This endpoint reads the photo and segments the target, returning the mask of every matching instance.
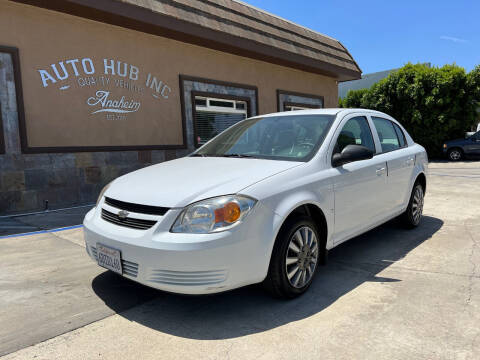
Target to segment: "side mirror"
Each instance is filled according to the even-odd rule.
[[[332,167],[336,167],[352,162],[363,160],[371,159],[374,154],[371,150],[364,146],[360,145],[347,145],[342,151],[341,153],[337,153],[333,155],[332,160]]]

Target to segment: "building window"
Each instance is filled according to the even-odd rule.
[[[307,104],[301,104],[284,102],[283,105],[283,111],[289,111],[304,110],[320,108],[320,106]]]
[[[186,130],[188,150],[192,151],[206,142],[230,126],[246,118],[258,115],[258,90],[256,86],[202,78],[185,75],[179,75],[182,112],[183,123]]]
[[[277,90],[277,111],[289,111],[310,109],[323,108],[324,106],[324,101],[323,96],[316,95],[310,94],[306,94],[281,90]]]
[[[193,93],[195,107],[194,116],[194,124],[196,145],[200,146],[229,127],[248,117],[249,99],[230,96],[216,97],[212,93],[212,97],[202,94]]]

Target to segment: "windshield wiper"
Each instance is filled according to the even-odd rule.
[[[226,157],[230,157],[247,158],[252,158],[255,156],[244,154],[238,154],[235,153],[231,154],[224,154],[219,156]]]
[[[228,157],[247,158],[252,158],[255,156],[244,154],[239,154],[235,153],[231,154],[207,154],[193,153],[195,154],[191,154],[190,157]]]

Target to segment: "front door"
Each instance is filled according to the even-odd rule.
[[[386,162],[375,156],[371,159],[352,162],[333,169],[336,174],[333,178],[335,201],[335,227],[333,241],[337,244],[346,240],[362,232],[362,230],[370,226],[378,220],[382,213],[382,200],[385,196],[386,180]],[[353,115],[343,120],[333,141],[331,155],[340,152],[348,145],[355,144],[364,146],[370,149],[375,153],[376,149],[371,130],[366,117]]]

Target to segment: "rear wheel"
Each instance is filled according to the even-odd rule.
[[[276,297],[289,298],[293,298],[302,294],[307,290],[313,279],[319,263],[323,258],[324,252],[323,244],[316,225],[309,217],[301,216],[288,221],[283,227],[277,237],[270,262],[269,271],[265,283],[268,290]]]
[[[403,223],[409,228],[417,227],[420,223],[422,216],[423,212],[424,198],[424,190],[421,184],[417,182],[413,188],[409,203],[407,208],[405,212],[402,216]]]
[[[448,156],[449,160],[454,161],[458,161],[462,159],[463,157],[463,153],[461,149],[457,148],[453,148],[448,151]]]

